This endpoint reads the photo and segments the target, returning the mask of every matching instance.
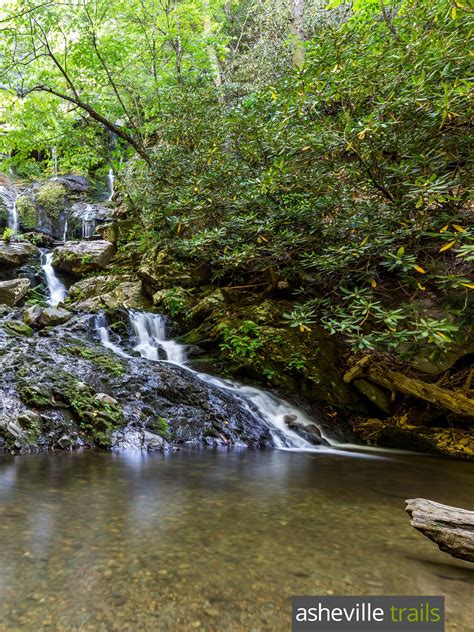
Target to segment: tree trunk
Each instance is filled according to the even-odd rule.
[[[370,356],[365,356],[344,375],[344,381],[348,383],[360,377],[366,377],[370,380],[392,391],[397,391],[409,396],[417,398],[449,410],[461,416],[474,417],[474,399],[467,396],[461,390],[453,391],[416,379],[406,376],[398,372],[393,371],[374,364]]]
[[[296,68],[300,68],[303,66],[305,58],[305,44],[304,21],[305,0],[290,0],[291,4],[291,29],[294,37],[293,50],[293,64]]]
[[[441,551],[448,553],[454,557],[474,563],[474,512],[460,508],[452,507],[421,498],[407,500],[406,512],[410,515],[412,526],[418,530],[438,545]]]

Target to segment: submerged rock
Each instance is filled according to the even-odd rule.
[[[9,306],[15,306],[25,297],[30,287],[30,281],[27,279],[17,279],[13,280],[0,282],[0,303]]]

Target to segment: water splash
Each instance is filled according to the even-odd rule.
[[[65,242],[67,241],[68,223],[68,218],[66,214],[64,221],[63,234],[63,241]]]
[[[109,188],[110,193],[108,198],[107,201],[112,201],[112,200],[114,193],[114,185],[115,177],[114,172],[112,168],[110,168],[107,176],[107,180]]]
[[[82,239],[89,239],[94,234],[96,226],[96,220],[94,208],[92,205],[88,205],[82,217]]]
[[[100,312],[95,319],[95,329],[102,345],[106,348],[111,350],[118,355],[125,357],[130,357],[121,349],[119,345],[111,341],[110,336],[109,328],[107,319],[104,313]]]
[[[12,229],[15,235],[17,235],[19,231],[19,219],[17,207],[17,199],[18,195],[16,190],[12,187],[0,186],[0,197],[3,201],[7,210],[8,216],[8,227]]]
[[[62,282],[58,278],[52,266],[53,253],[51,252],[42,251],[41,258],[41,266],[45,276],[48,290],[48,297],[47,302],[50,306],[55,307],[65,299],[67,292],[66,288]]]
[[[166,339],[166,322],[164,316],[143,312],[129,311],[130,321],[138,342],[134,348],[143,357],[153,361],[160,361],[160,351],[162,351],[166,361],[182,366],[186,360],[185,347],[172,340]]]

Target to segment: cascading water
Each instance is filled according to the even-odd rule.
[[[44,273],[48,290],[48,297],[47,301],[50,306],[55,307],[60,303],[64,301],[67,292],[66,288],[58,278],[52,266],[53,253],[49,252],[43,251],[41,255],[42,269]]]
[[[107,348],[111,350],[118,355],[125,357],[129,357],[118,345],[111,341],[110,336],[109,328],[106,316],[102,311],[95,317],[95,329],[102,345]]]
[[[68,222],[68,220],[67,215],[64,220],[63,235],[63,241],[66,242],[67,240]]]
[[[183,365],[186,359],[185,348],[174,341],[166,339],[166,324],[163,316],[144,312],[130,311],[130,321],[138,342],[134,349],[143,357],[153,361],[160,360],[159,353],[161,349],[164,354],[166,361],[179,365]]]
[[[307,415],[287,402],[259,389],[209,375],[197,372],[185,365],[186,359],[185,347],[174,341],[166,339],[166,321],[163,316],[144,312],[129,311],[130,321],[137,340],[134,350],[140,353],[142,357],[152,361],[160,361],[160,351],[164,356],[164,360],[181,367],[194,374],[199,379],[222,390],[232,393],[248,411],[251,415],[256,416],[270,428],[276,448],[291,450],[314,451],[318,448],[288,427],[286,420],[290,417],[305,425],[315,423]],[[98,333],[103,345],[124,356],[122,349],[114,349],[115,345],[110,342],[107,328],[105,333]],[[328,439],[322,435],[325,440],[329,443]],[[107,326],[102,323],[101,327]]]
[[[15,189],[11,187],[0,186],[0,196],[4,203],[7,210],[8,216],[8,227],[12,229],[15,235],[19,233],[19,220],[17,206],[16,202],[17,200],[17,193]]]
[[[88,207],[84,213],[82,217],[82,239],[88,239],[94,234],[96,226],[96,222],[94,209],[91,205],[87,205]]]
[[[112,168],[110,168],[107,176],[107,180],[109,188],[110,193],[108,198],[107,201],[112,201],[112,200],[114,193],[114,185],[115,177],[114,172]]]

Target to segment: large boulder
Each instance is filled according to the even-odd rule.
[[[74,276],[80,277],[90,272],[105,270],[115,252],[115,248],[113,244],[107,241],[99,240],[97,241],[67,242],[62,246],[55,249],[52,264],[55,268]]]
[[[97,312],[106,309],[115,309],[120,307],[124,307],[130,309],[146,310],[151,308],[150,302],[142,293],[142,286],[140,281],[128,282],[121,283],[109,292],[97,295],[75,303],[71,306],[74,311],[81,312]]]
[[[0,271],[5,268],[16,268],[20,266],[30,258],[39,254],[38,248],[29,242],[10,242],[0,241]]]
[[[30,281],[27,279],[17,279],[13,280],[0,282],[0,303],[9,306],[15,306],[24,298],[30,286]]]
[[[48,307],[50,308],[43,309],[41,314],[38,319],[39,325],[44,326],[54,326],[65,323],[71,318],[72,314],[67,310],[60,308]]]
[[[77,193],[81,193],[89,191],[90,187],[90,183],[84,176],[76,175],[68,174],[70,175],[58,176],[55,180],[59,182],[71,191]]]

